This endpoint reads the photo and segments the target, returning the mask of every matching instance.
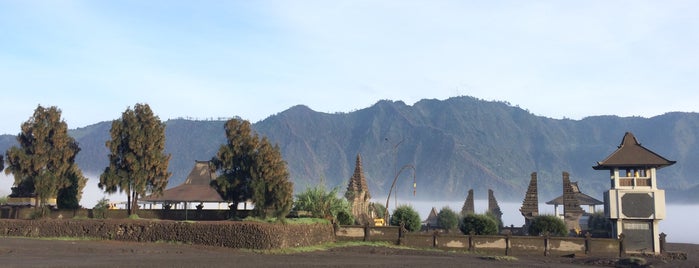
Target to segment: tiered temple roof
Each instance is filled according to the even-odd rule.
[[[370,196],[366,180],[362,168],[361,156],[357,153],[355,168],[353,175],[350,179],[347,189],[347,193],[358,193],[363,191],[366,192],[366,199],[370,199]]]
[[[633,167],[651,167],[660,168],[674,164],[676,161],[669,160],[642,146],[631,132],[626,132],[621,143],[615,151],[604,160],[599,162],[596,166],[592,167],[596,170],[607,170],[616,168]]]

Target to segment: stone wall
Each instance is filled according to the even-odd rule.
[[[449,234],[434,232],[405,233],[401,239],[398,238],[398,227],[393,226],[387,227],[339,226],[335,233],[337,240],[370,241],[384,241],[414,247],[430,247],[457,250],[488,252],[492,252],[496,254],[515,255],[538,255],[543,256],[547,254],[555,255],[578,254],[592,253],[598,255],[619,256],[620,241],[615,239],[595,238],[561,237],[525,236],[500,235],[486,236],[475,235],[469,236],[458,233]],[[365,231],[369,232],[365,237]]]
[[[331,224],[273,224],[253,222],[235,222],[231,221],[215,222],[187,222],[136,220],[65,220],[52,219],[50,220],[0,220],[0,236],[50,237],[88,237],[109,240],[136,241],[142,242],[173,241],[190,244],[196,244],[236,248],[259,249],[269,249],[315,245],[335,241]]]

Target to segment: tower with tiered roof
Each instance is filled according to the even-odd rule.
[[[626,132],[617,150],[593,167],[596,170],[610,170],[610,190],[604,193],[605,205],[605,214],[612,222],[612,232],[617,235],[624,234],[625,250],[660,253],[659,234],[659,221],[665,218],[665,191],[657,188],[657,170],[675,163],[655,153],[641,145],[631,132]]]

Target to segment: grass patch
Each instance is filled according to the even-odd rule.
[[[254,222],[270,223],[295,224],[330,224],[329,220],[324,219],[314,218],[286,218],[280,221],[276,218],[268,218],[264,219],[257,217],[247,217],[241,220],[243,221]]]
[[[101,238],[93,237],[80,236],[78,237],[70,237],[66,236],[58,237],[35,237],[15,236],[4,236],[7,237],[13,238],[28,239],[38,240],[49,241],[98,241],[102,240]]]
[[[337,248],[361,246],[383,247],[401,249],[420,250],[422,249],[416,249],[404,246],[400,246],[387,242],[383,242],[375,241],[377,242],[354,241],[345,241],[341,242],[334,242],[311,246],[301,247],[292,247],[280,249],[264,250],[250,250],[250,252],[260,253],[265,254],[282,254],[280,255],[322,251],[326,251],[332,249]]]
[[[483,256],[479,258],[486,260],[501,261],[513,262],[519,260],[515,257],[511,256]]]

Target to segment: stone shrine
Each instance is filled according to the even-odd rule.
[[[373,221],[369,213],[370,195],[365,177],[363,173],[361,160],[361,156],[358,154],[356,159],[355,170],[352,177],[349,180],[349,182],[345,196],[349,202],[351,207],[351,211],[356,223],[362,225],[369,224],[373,224]]]

